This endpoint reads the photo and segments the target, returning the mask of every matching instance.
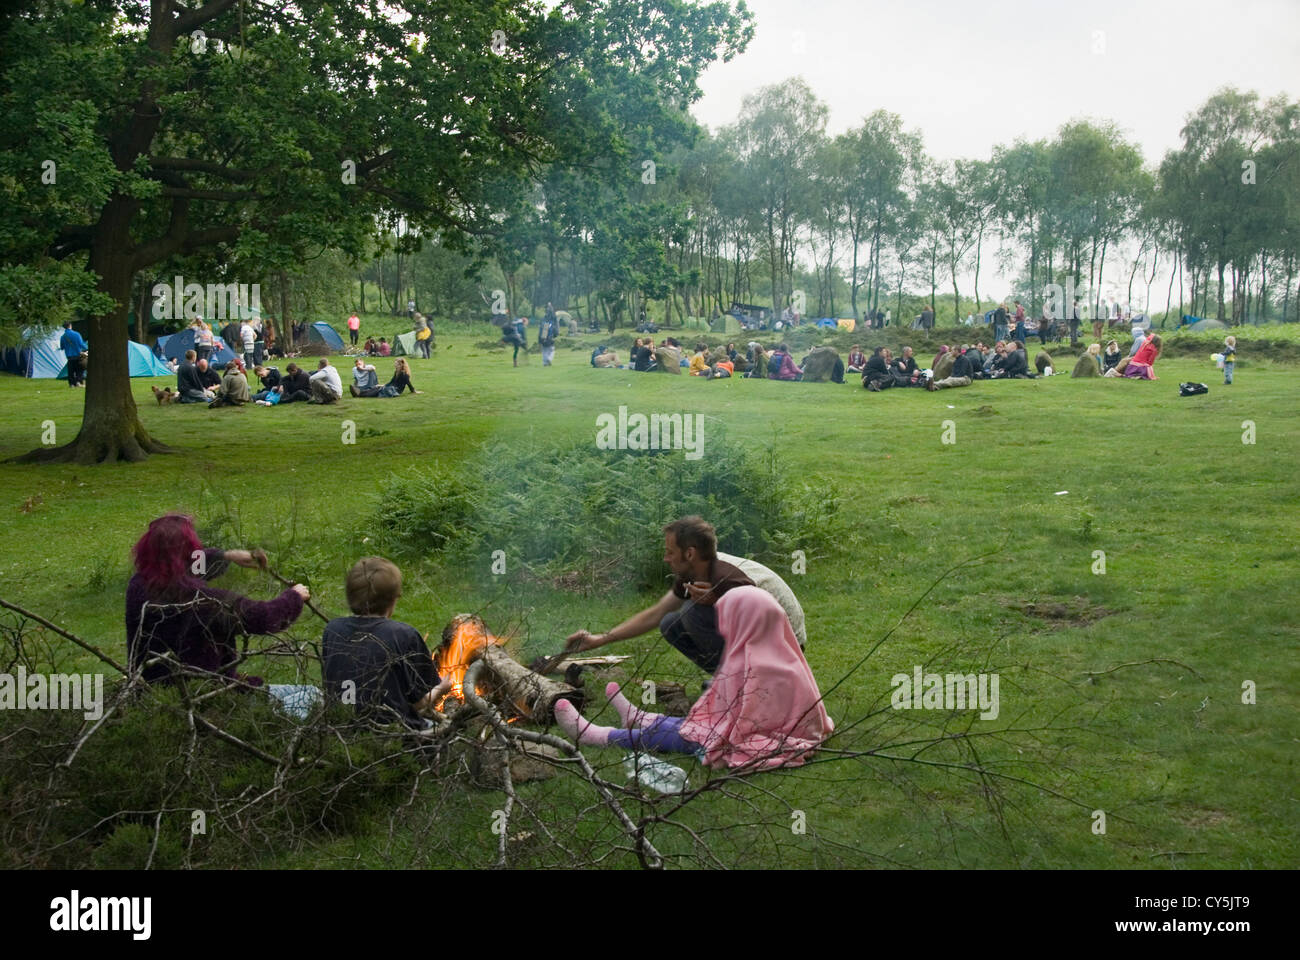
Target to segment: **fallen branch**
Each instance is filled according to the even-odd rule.
[[[0,598],[0,606],[13,611],[40,624],[46,628],[69,640],[112,667],[124,676],[128,675],[129,671],[94,645],[82,640],[76,636],[52,623],[44,618],[17,605]]]
[[[1099,676],[1108,674],[1122,668],[1155,663],[1172,663],[1187,670],[1199,679],[1204,679],[1195,669],[1179,661],[1169,658],[1152,658],[1147,660],[1123,663],[1104,671],[1084,671],[1083,676]]]

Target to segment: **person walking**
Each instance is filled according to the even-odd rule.
[[[541,345],[543,366],[548,367],[552,365],[555,351],[555,344],[558,333],[558,321],[552,306],[549,302],[546,308],[546,314],[539,331],[539,345]]]
[[[416,343],[423,359],[430,359],[430,347],[433,337],[432,329],[423,314],[416,312],[413,316],[413,329],[416,335]]]
[[[77,331],[73,330],[71,321],[65,321],[63,325],[64,331],[60,339],[59,344],[65,355],[68,375],[68,383],[70,388],[83,387],[85,382],[85,369],[82,355],[87,352],[88,346],[85,340]]]

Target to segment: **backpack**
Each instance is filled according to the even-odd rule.
[[[782,367],[784,355],[775,351],[768,360],[767,365],[767,370],[769,377],[775,377],[779,375]]]
[[[1184,397],[1204,394],[1208,394],[1208,386],[1202,383],[1184,382],[1180,383],[1179,394]]]

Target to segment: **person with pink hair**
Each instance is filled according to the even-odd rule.
[[[258,602],[229,591],[213,589],[205,583],[225,571],[229,563],[266,568],[266,555],[260,551],[204,549],[189,516],[168,514],[154,520],[132,550],[136,571],[127,585],[125,622],[130,669],[140,670],[146,683],[171,681],[178,666],[204,671],[252,686],[262,686],[262,678],[238,675],[233,667],[239,658],[235,641],[239,635],[279,633],[297,620],[310,593],[306,586],[296,583],[273,600]],[[165,656],[173,663],[160,661]]]
[[[605,694],[621,718],[622,728],[603,727],[589,722],[566,699],[556,702],[555,713],[558,725],[580,744],[696,754],[711,767],[759,769],[800,765],[835,729],[824,707],[817,684],[783,609],[771,595],[757,586],[740,586],[730,590],[717,600],[718,625],[725,644],[721,661],[709,687],[684,718],[663,716],[640,710],[622,695],[616,683],[608,684]]]

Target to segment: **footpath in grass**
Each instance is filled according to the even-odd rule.
[[[594,443],[598,416],[619,412],[702,414],[706,441],[777,453],[794,483],[830,481],[840,496],[838,539],[808,558],[805,574],[791,573],[788,557],[761,557],[790,580],[808,614],[809,658],[839,727],[836,749],[855,753],[891,744],[880,756],[845,759],[832,753],[801,771],[762,775],[769,819],[787,808],[805,811],[813,841],[750,837],[737,825],[718,845],[738,865],[868,862],[914,866],[1295,867],[1297,863],[1298,621],[1288,609],[1297,569],[1300,433],[1296,368],[1263,362],[1243,349],[1235,385],[1226,388],[1207,357],[1161,360],[1158,382],[1053,379],[987,383],[936,393],[905,389],[870,395],[856,385],[723,381],[590,368],[586,359],[597,335],[561,347],[551,369],[534,352],[515,370],[488,328],[440,332],[434,359],[411,361],[419,397],[223,410],[154,404],[148,379],[131,382],[147,428],[182,452],[140,464],[97,467],[0,465],[1,593],[122,656],[122,601],[130,547],[150,519],[170,509],[192,513],[227,546],[266,546],[280,571],[308,582],[321,609],[341,614],[343,572],[369,548],[379,485],[407,467],[462,469],[487,445]],[[434,633],[457,611],[480,610],[494,630],[514,629],[520,657],[552,652],[575,628],[608,629],[652,596],[576,589],[508,575],[499,581],[428,558],[410,561],[398,616]],[[1008,772],[1006,808],[956,770],[904,760],[908,730],[931,733],[950,719],[890,710],[891,677],[915,668],[996,672],[1002,677],[999,718],[969,721],[990,761]],[[47,420],[64,440],[76,433],[83,395],[60,382],[0,377],[0,453],[9,457],[38,445]],[[322,865],[358,855],[368,865],[421,863],[415,833],[389,841],[387,823],[296,852],[267,851],[267,863]],[[637,655],[650,679],[682,681],[695,692],[702,675],[650,636],[612,649]],[[691,823],[742,822],[748,816],[717,794],[690,809]],[[500,797],[472,794],[448,829],[479,830]],[[277,587],[254,572],[235,571],[223,585],[268,597]],[[866,663],[849,672],[924,593],[925,598]],[[1179,398],[1179,380],[1208,382],[1209,396]],[[566,788],[546,783],[527,787],[534,800]],[[527,475],[499,495],[529,497]],[[1052,786],[1058,797],[1015,784],[1018,779]],[[626,537],[658,539],[658,531],[627,529]],[[1107,833],[1093,832],[1098,809],[1107,815]],[[1255,704],[1243,703],[1243,684],[1254,686]],[[346,383],[349,359],[335,358]]]

